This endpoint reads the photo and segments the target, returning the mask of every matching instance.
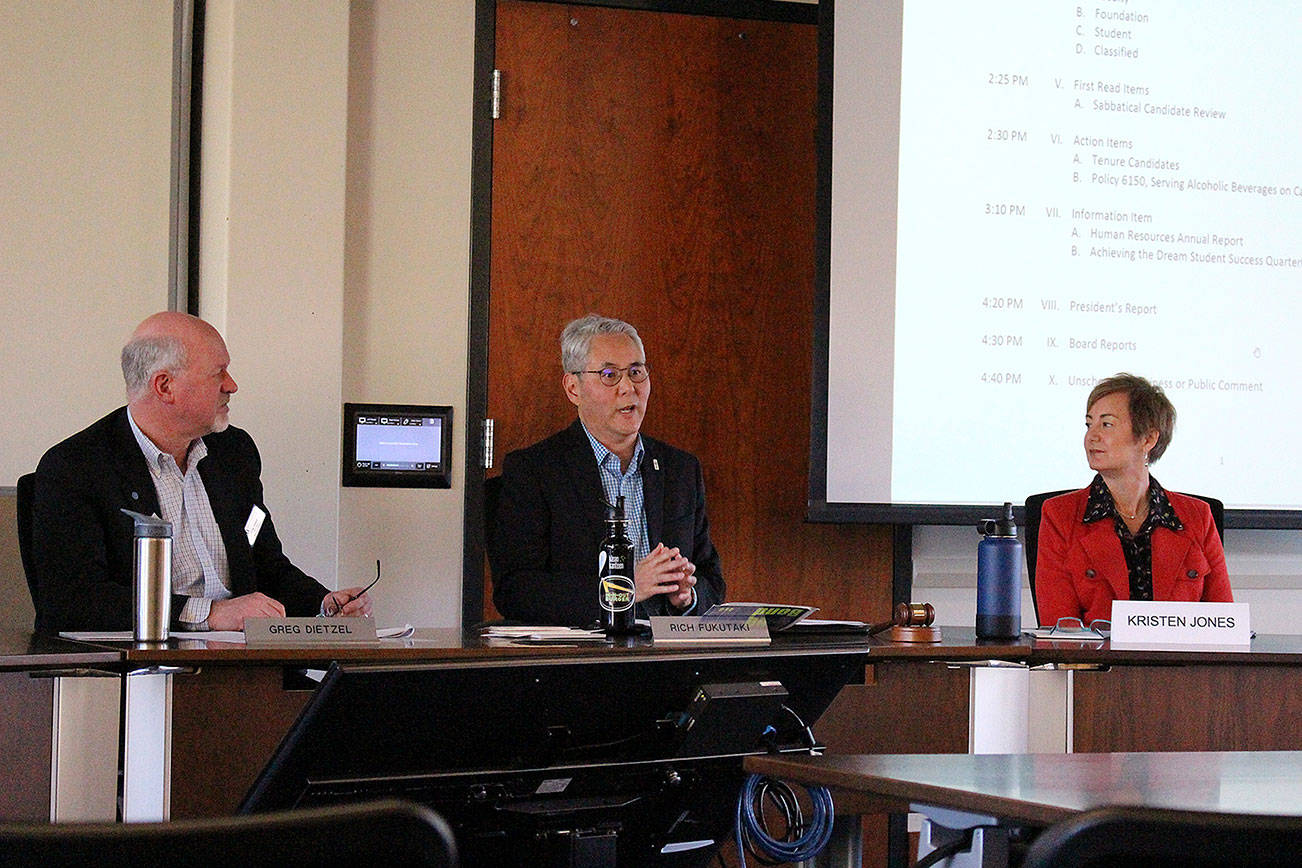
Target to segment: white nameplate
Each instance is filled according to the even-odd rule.
[[[1212,650],[1221,649],[1246,650],[1251,642],[1248,603],[1222,603],[1115,600],[1112,609],[1111,648],[1167,646],[1184,650]]]
[[[763,618],[743,619],[704,618],[700,616],[651,616],[651,621],[653,643],[684,644],[769,644],[770,638],[767,623]]]
[[[378,642],[374,619],[369,618],[351,617],[322,618],[316,617],[295,617],[291,618],[247,618],[244,625],[245,643],[251,647],[298,645],[334,645],[358,642]]]

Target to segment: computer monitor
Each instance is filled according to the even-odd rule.
[[[448,488],[451,483],[452,408],[448,406],[401,404],[375,404],[345,403],[343,416],[342,469],[342,485],[349,486]]]
[[[807,737],[798,718],[812,723],[846,682],[861,680],[866,656],[851,654],[766,655],[730,649],[729,653],[639,658],[609,655],[543,664],[530,660],[408,665],[334,665],[241,804],[244,813],[399,796],[431,806],[452,824],[465,864],[546,866],[575,864],[642,865],[703,865],[730,834],[745,756],[775,747],[802,750]]]

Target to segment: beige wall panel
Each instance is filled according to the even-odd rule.
[[[345,488],[340,502],[340,583],[363,581],[381,558],[385,577],[377,590],[376,609],[381,621],[446,626],[460,622],[463,474],[467,360],[473,3],[451,0],[423,3],[383,1],[353,3],[350,46],[347,242],[345,263],[344,358],[343,389],[347,401],[446,404],[454,407],[453,488],[442,490]]]
[[[135,324],[148,313],[166,307],[168,296],[172,10],[171,0],[136,0],[119,3],[0,0],[0,315],[4,337],[0,342],[0,485],[12,486],[20,474],[32,470],[46,448],[124,402],[117,352]]]

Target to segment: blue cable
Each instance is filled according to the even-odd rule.
[[[737,802],[735,830],[736,845],[741,868],[746,868],[745,854],[748,847],[757,855],[787,862],[799,862],[814,858],[825,848],[831,837],[833,825],[833,801],[829,790],[824,787],[805,787],[813,806],[810,821],[795,840],[777,840],[769,835],[761,817],[756,815],[755,802],[761,786],[770,780],[758,774],[751,774],[744,783]],[[785,783],[775,782],[789,788]]]

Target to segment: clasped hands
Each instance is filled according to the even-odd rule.
[[[696,565],[681,554],[679,548],[668,548],[661,542],[643,559],[636,564],[634,573],[635,595],[636,602],[641,602],[657,594],[665,594],[670,604],[677,609],[684,609],[692,604]]]

